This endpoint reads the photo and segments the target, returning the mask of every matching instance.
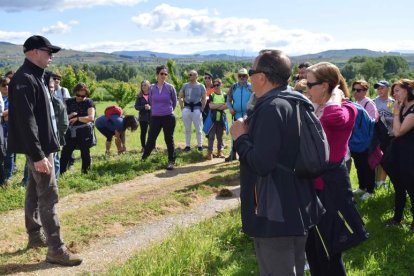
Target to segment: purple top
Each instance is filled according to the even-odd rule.
[[[177,95],[174,86],[166,82],[165,82],[160,92],[157,85],[158,84],[152,84],[150,88],[149,97],[151,108],[151,116],[164,116],[173,114],[173,112],[176,106],[177,100]]]

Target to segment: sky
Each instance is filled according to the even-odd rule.
[[[379,51],[391,51],[406,50],[414,52],[414,17],[412,13],[414,6],[414,1],[402,0],[375,0],[370,1],[358,0],[332,1],[324,0],[292,0],[288,1],[270,0],[216,0],[202,1],[112,0],[0,0],[0,41],[22,45],[30,35],[40,34],[48,38],[52,44],[68,49],[87,51],[111,52],[124,50],[135,51],[149,51],[179,54],[191,54],[206,51],[233,50],[234,55],[243,56],[268,48],[280,49],[291,55],[297,55],[322,52],[326,50],[362,48]]]

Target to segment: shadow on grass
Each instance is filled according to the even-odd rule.
[[[188,186],[182,189],[176,190],[176,192],[181,193],[185,193],[194,191],[198,190],[202,187],[204,186],[217,188],[227,186],[235,186],[239,185],[239,175],[236,173],[232,173],[234,174],[223,176],[215,176],[203,182]]]
[[[1,253],[0,256],[1,257],[5,257],[7,258],[19,256],[24,254],[30,249],[25,248],[23,249],[19,249],[14,252]]]
[[[3,275],[7,275],[19,273],[27,273],[40,271],[50,269],[59,266],[57,265],[50,264],[45,261],[43,261],[38,263],[26,264],[12,263],[4,265],[0,265],[0,274]]]
[[[371,198],[367,201],[358,203],[358,208],[366,223],[366,226],[370,234],[369,239],[358,246],[350,250],[345,252],[344,257],[349,274],[374,275],[414,275],[414,233],[410,232],[407,226],[397,227],[386,227],[385,222],[393,216],[394,200],[394,194],[392,190],[378,190],[375,197]],[[406,208],[406,218],[411,216],[407,214],[407,205]]]

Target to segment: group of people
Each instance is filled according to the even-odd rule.
[[[184,151],[191,151],[191,126],[195,127],[197,151],[203,151],[202,129],[208,137],[207,160],[214,157],[224,158],[223,133],[228,129],[225,109],[229,109],[233,121],[230,131],[232,138],[231,154],[225,160],[235,160],[237,152],[240,162],[241,210],[243,231],[254,238],[255,251],[261,275],[303,275],[306,254],[312,275],[347,275],[341,253],[367,239],[367,231],[355,204],[346,160],[353,156],[360,186],[355,194],[363,192],[362,200],[371,197],[375,186],[375,173],[368,163],[372,149],[365,149],[361,152],[350,151],[348,145],[359,116],[359,107],[349,100],[350,96],[346,81],[333,63],[304,64],[296,82],[302,85],[299,93],[289,85],[292,63],[286,54],[277,50],[262,50],[255,59],[251,69],[240,68],[237,75],[238,82],[231,86],[227,94],[223,92],[221,79],[213,79],[212,73],[204,72],[204,85],[198,82],[198,71],[189,71],[189,82],[183,85],[178,94],[172,84],[168,83],[168,69],[164,64],[156,68],[157,83],[151,84],[146,80],[142,81],[135,105],[140,117],[124,116],[116,108],[95,120],[95,105],[89,97],[89,88],[83,83],[77,84],[73,91],[75,96],[70,98],[68,91],[60,87],[61,75],[44,72],[60,48],[41,36],[31,36],[24,43],[25,62],[11,78],[1,78],[3,100],[0,105],[6,127],[2,127],[2,157],[7,156],[7,152],[26,154],[28,178],[25,206],[25,223],[29,239],[28,248],[48,246],[46,261],[69,266],[79,265],[83,260],[68,250],[61,237],[55,206],[58,201],[57,175],[66,171],[73,161],[72,153],[76,148],[81,151],[82,173],[90,169],[90,148],[96,144],[93,122],[106,139],[106,153],[109,153],[113,136],[119,153],[125,152],[125,130],[141,128],[142,160],[146,160],[154,149],[158,135],[163,129],[168,155],[168,171],[174,168],[176,155],[174,141],[175,120],[174,111],[178,103],[182,110],[186,138]],[[353,82],[351,91],[357,101],[374,121],[379,147],[384,154],[382,168],[378,170],[377,184],[383,184],[387,173],[395,187],[395,215],[386,225],[401,225],[407,191],[414,207],[414,191],[411,181],[411,155],[414,151],[412,140],[414,133],[414,80],[402,79],[390,86],[393,99],[388,96],[390,84],[384,80],[374,84],[379,96],[373,101],[367,97],[368,83],[362,80]],[[293,171],[299,150],[298,104],[281,96],[286,94],[295,95],[301,102],[313,107],[315,116],[319,119],[329,145],[328,163],[323,173],[315,178],[302,178]],[[213,155],[213,143],[217,138],[217,152]],[[57,154],[62,146],[61,157]]]

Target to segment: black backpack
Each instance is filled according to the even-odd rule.
[[[296,113],[296,117],[299,130],[299,149],[293,171],[297,176],[304,178],[314,178],[321,175],[328,168],[329,154],[329,146],[326,135],[319,120],[314,113],[314,108],[311,102],[299,92],[292,91],[280,93],[277,97],[287,100],[292,106]],[[292,173],[292,169],[278,163],[278,167],[288,171]]]

